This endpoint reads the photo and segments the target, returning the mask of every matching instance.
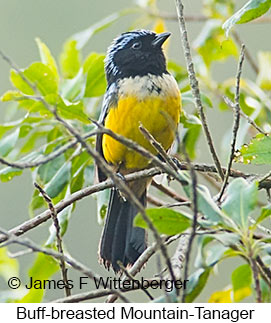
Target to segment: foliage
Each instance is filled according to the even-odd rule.
[[[42,40],[36,39],[40,58],[23,69],[10,69],[10,81],[13,88],[2,95],[1,100],[13,106],[16,112],[13,120],[0,125],[0,157],[12,162],[24,163],[37,162],[54,154],[74,139],[64,126],[57,121],[52,111],[56,109],[57,113],[84,136],[95,128],[90,119],[97,119],[106,85],[103,62],[106,53],[98,53],[94,45],[91,52],[85,57],[83,49],[91,37],[97,33],[110,32],[112,24],[126,15],[135,18],[131,26],[135,28],[151,28],[162,33],[168,24],[154,1],[138,1],[136,6],[111,15],[70,37],[65,41],[58,60],[54,58],[50,50]],[[251,264],[260,256],[265,266],[270,266],[270,233],[259,235],[259,228],[270,225],[271,207],[258,193],[258,181],[237,178],[230,181],[223,200],[218,205],[210,183],[200,182],[196,189],[199,215],[198,226],[205,233],[196,237],[196,257],[191,270],[186,297],[187,303],[196,300],[211,279],[215,268],[229,258],[242,260],[243,263],[229,273],[230,284],[208,296],[209,302],[239,302],[249,296],[255,299],[255,284]],[[239,46],[235,38],[230,37],[229,31],[237,24],[247,23],[267,12],[271,5],[271,0],[250,0],[239,10],[235,6],[235,1],[215,0],[203,0],[203,13],[208,19],[193,43],[195,54],[193,58],[201,88],[201,99],[207,112],[215,110],[223,118],[231,109],[224,103],[223,95],[233,100],[235,92],[235,78],[216,80],[214,73],[215,67],[231,59],[239,59]],[[271,165],[270,131],[271,109],[270,93],[271,85],[271,52],[258,51],[259,64],[256,78],[241,78],[240,106],[242,111],[268,134],[257,134],[255,129],[245,120],[241,120],[237,141],[239,150],[235,152],[235,163],[244,164]],[[31,168],[32,179],[41,185],[55,204],[94,182],[94,169],[93,160],[82,145],[78,143],[46,162]],[[196,162],[200,161],[200,149],[207,149],[206,143],[200,143],[202,125],[188,80],[186,67],[171,59],[167,49],[169,71],[174,75],[181,91],[183,108],[178,134],[180,141],[184,143],[189,158]],[[161,208],[148,208],[146,212],[158,232],[170,236],[186,232],[193,221],[193,212],[190,208],[165,206]],[[50,257],[39,252],[28,274],[37,279],[50,279],[59,269],[58,263]],[[0,301],[41,302],[44,298],[44,291],[20,290],[20,294],[0,293]],[[6,281],[10,275],[18,276],[18,261],[9,258],[6,248],[0,248],[0,274]],[[76,206],[74,202],[58,214],[61,237],[65,236],[72,214]],[[29,205],[29,216],[33,217],[47,206],[39,193],[34,190]],[[4,182],[11,181],[16,176],[21,176],[25,169],[4,165],[0,170],[0,180]],[[183,185],[177,193],[184,194],[191,201],[193,195],[192,182],[189,172],[182,171],[179,175]],[[105,189],[97,195],[98,222],[102,224],[109,195]],[[271,293],[267,278],[260,271],[259,279],[264,302],[271,299]],[[55,225],[51,224],[46,244],[47,248],[55,249],[56,241]],[[219,141],[226,156],[229,151],[232,128]],[[148,228],[140,213],[135,219],[135,225]],[[182,147],[177,144],[174,153],[182,160]],[[85,142],[94,147],[95,137],[89,137]],[[161,296],[156,302],[167,301]],[[176,302],[176,294],[170,295]],[[223,164],[228,163],[225,157]]]

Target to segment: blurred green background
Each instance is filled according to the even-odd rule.
[[[135,4],[132,0],[116,0],[112,1],[104,0],[12,0],[6,1],[0,0],[0,48],[20,67],[24,67],[38,59],[38,50],[34,39],[38,37],[47,44],[54,56],[58,57],[64,42],[69,36],[84,29],[108,15]],[[79,260],[101,275],[108,274],[113,277],[113,273],[108,273],[97,262],[97,248],[102,227],[97,224],[95,201],[90,197],[79,202],[72,216],[64,241],[68,251]],[[9,229],[28,219],[28,205],[33,189],[30,171],[26,170],[22,176],[14,178],[11,182],[5,183],[0,182],[0,226]],[[271,25],[263,24],[248,24],[237,28],[241,38],[255,59],[255,50],[270,50],[270,43],[264,36]],[[119,33],[128,30],[131,25],[131,16],[125,16],[115,23],[108,29],[92,37],[84,50],[85,56],[92,50],[99,52],[105,52],[112,39]],[[221,114],[215,107],[208,111],[208,121],[220,154],[222,152],[221,139],[227,129],[231,126],[233,115],[229,112]],[[206,295],[210,294],[210,290],[217,290],[228,284],[224,277],[231,278],[226,275],[228,268],[237,265],[229,261],[224,261],[223,266],[219,266],[216,276],[212,275],[208,288],[203,292],[198,301],[207,301]],[[184,65],[184,61],[178,25],[175,21],[170,21],[166,23],[168,30],[173,33],[170,44],[169,57],[173,58],[180,64]],[[237,61],[230,58],[227,62],[215,63],[213,67],[215,79],[222,80],[235,75]],[[0,58],[0,90],[1,94],[10,88],[9,81],[9,73],[10,67]],[[38,243],[42,243],[47,239],[49,222],[26,234]],[[196,15],[201,14],[202,5],[200,0],[184,0],[186,15]],[[31,254],[20,258],[21,275],[27,284],[27,270],[35,257]],[[188,22],[187,26],[191,43],[202,29],[203,23]],[[203,137],[198,145],[198,160],[205,162],[211,162]],[[175,13],[175,0],[160,0],[157,5],[163,11]],[[45,299],[50,300],[63,296],[63,291],[48,291]],[[5,113],[8,105],[0,102],[0,122],[5,121]],[[243,75],[255,78],[249,64],[245,63]],[[138,301],[145,301],[140,293],[134,292],[129,295],[131,300]],[[69,272],[69,278],[76,280],[80,274]],[[157,266],[155,256],[147,267]],[[8,289],[0,277],[0,289]],[[142,272],[143,277],[148,277],[148,270]],[[239,8],[246,1],[238,1]],[[73,294],[80,291],[75,287]],[[11,251],[19,250],[12,246]],[[246,170],[252,170],[248,166]],[[93,284],[89,285],[93,290]],[[174,251],[174,246],[170,249]]]

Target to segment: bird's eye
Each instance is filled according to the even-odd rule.
[[[142,43],[140,42],[135,42],[134,44],[133,42],[132,48],[135,49],[140,49],[142,47]]]

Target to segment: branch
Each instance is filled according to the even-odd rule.
[[[253,126],[258,132],[264,134],[264,135],[268,134],[258,126],[252,119],[241,110],[240,111],[240,115],[246,119],[251,126]],[[235,109],[235,105],[227,96],[223,96],[223,98],[225,102],[230,108],[234,110]]]
[[[192,228],[191,233],[189,237],[187,249],[185,255],[185,256],[184,279],[185,283],[188,278],[189,270],[189,263],[191,255],[192,247],[193,242],[196,235],[197,223],[198,211],[197,190],[197,178],[195,170],[192,164],[191,163],[187,153],[185,150],[185,146],[183,146],[183,151],[187,162],[189,166],[189,168],[191,179],[192,201],[191,199],[192,204],[193,216]],[[183,303],[185,303],[186,295],[186,289],[183,289],[182,300]]]
[[[173,190],[171,189],[170,188],[158,183],[153,179],[151,185],[165,194],[175,200],[181,203],[185,203],[190,201],[186,198],[181,196]]]
[[[219,160],[214,146],[210,131],[209,130],[200,95],[199,85],[196,76],[192,59],[191,52],[186,29],[184,16],[183,11],[183,5],[181,0],[176,0],[176,5],[182,41],[187,68],[188,72],[189,80],[193,96],[195,100],[197,108],[199,112],[203,128],[206,138],[210,151],[218,172],[222,180],[224,179],[224,174]]]
[[[78,261],[74,259],[69,256],[65,255],[48,248],[41,247],[39,246],[29,239],[20,237],[16,237],[15,235],[11,234],[5,230],[1,228],[0,227],[0,232],[7,237],[6,238],[6,239],[8,244],[13,243],[25,246],[35,252],[40,252],[46,255],[51,256],[56,259],[58,260],[62,260],[68,263],[71,267],[85,275],[91,279],[94,280],[94,279],[99,280],[101,277],[93,272],[93,271],[82,264]],[[118,290],[110,289],[111,293],[116,295],[121,298],[124,302],[129,302]]]
[[[144,136],[151,144],[162,158],[163,158],[166,163],[176,171],[178,171],[178,169],[176,165],[164,149],[162,145],[158,142],[146,128],[141,124],[139,127],[139,129]]]
[[[55,209],[57,213],[61,212],[65,208],[79,200],[93,194],[101,191],[105,189],[113,187],[114,185],[113,181],[110,179],[95,185],[88,187],[82,189],[72,194],[66,199],[62,201],[55,205]],[[51,211],[47,210],[42,213],[10,230],[9,233],[14,235],[19,236],[32,229],[36,227],[42,223],[50,219],[50,212]],[[157,167],[137,172],[124,176],[125,181],[128,182],[140,179],[151,177],[158,174],[161,174],[161,172]],[[0,238],[0,243],[8,239],[2,235]]]
[[[245,51],[245,47],[246,46],[242,45],[241,50],[238,67],[237,71],[236,82],[235,100],[234,109],[234,121],[232,135],[231,147],[231,151],[228,165],[226,174],[224,178],[224,180],[220,193],[219,192],[218,202],[220,202],[222,198],[227,185],[228,185],[228,181],[235,153],[235,148],[239,126],[240,120],[240,106],[239,102],[240,96],[240,80],[242,71],[242,67],[244,59]]]
[[[78,140],[72,140],[72,141],[66,144],[57,150],[53,152],[45,157],[32,162],[11,162],[4,159],[0,157],[0,163],[4,164],[4,165],[20,169],[24,169],[36,167],[47,163],[51,161],[59,156],[69,149],[78,144]],[[92,136],[96,135],[96,132],[90,132],[81,137],[85,140]]]
[[[57,213],[51,199],[45,191],[36,183],[34,183],[34,186],[38,189],[46,203],[48,204],[48,207],[50,211],[52,220],[56,231],[56,239],[57,249],[60,254],[64,255],[62,244],[62,240],[60,230],[61,230],[57,216]],[[60,268],[61,270],[64,283],[65,290],[66,296],[70,296],[71,295],[71,291],[68,284],[67,270],[64,259],[60,259]]]
[[[93,194],[104,190],[110,188],[114,186],[113,180],[108,179],[108,180],[92,186],[84,188],[70,195],[69,197],[55,205],[55,208],[58,213],[67,207],[75,202]],[[34,228],[50,219],[50,212],[46,210],[33,218],[22,223],[14,228],[10,229],[9,233],[19,236]],[[124,176],[125,182],[128,182],[140,179],[151,177],[164,173],[159,168],[155,167],[149,169],[132,173]],[[212,165],[202,164],[193,164],[195,171],[206,173],[217,173],[216,167]],[[236,178],[240,177],[245,179],[252,178],[258,179],[262,177],[257,174],[247,174],[237,170],[232,169],[230,173],[230,177]],[[259,184],[259,189],[271,189],[271,180],[267,179],[263,179]],[[188,168],[187,164],[183,162],[178,161],[178,165],[179,169],[183,170],[187,170]],[[6,240],[6,238],[4,235],[0,236],[0,243]],[[226,170],[224,167],[223,169],[224,173]]]
[[[153,255],[154,255],[159,248],[159,243],[155,242],[145,250],[130,269],[129,270],[129,274],[133,276],[134,276],[138,273],[151,257]],[[164,244],[167,245],[179,238],[179,235],[174,236],[169,238],[163,235],[161,238]],[[108,303],[112,303],[116,301],[117,297],[115,295],[111,295],[107,300]],[[122,281],[128,278],[127,277],[127,276],[125,276]]]

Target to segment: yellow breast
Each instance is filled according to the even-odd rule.
[[[141,123],[167,151],[173,142],[177,125],[179,121],[181,106],[180,92],[174,78],[171,75],[165,74],[161,76],[148,75],[143,77],[128,78],[120,81],[119,86],[119,95],[117,107],[111,107],[105,121],[105,127],[136,142],[153,153],[156,153],[150,144],[144,137],[138,128]],[[148,161],[139,154],[123,145],[108,135],[104,135],[102,145],[104,155],[107,162],[116,165],[120,164],[126,169],[140,169],[144,168],[148,165]]]

